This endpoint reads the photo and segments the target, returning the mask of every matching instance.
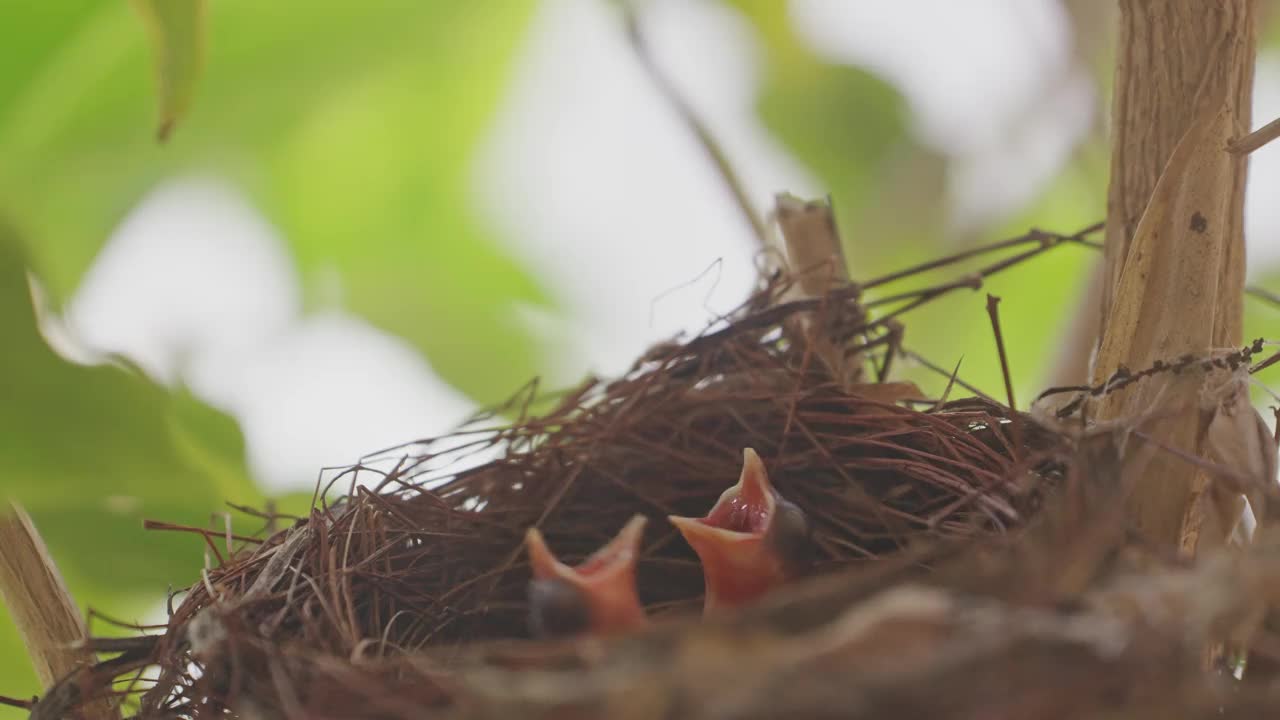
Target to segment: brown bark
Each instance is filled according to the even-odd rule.
[[[1216,348],[1240,345],[1242,338],[1244,274],[1243,211],[1246,162],[1225,153],[1229,141],[1248,132],[1256,40],[1257,0],[1122,0],[1113,113],[1113,140],[1099,352],[1093,380],[1101,383],[1123,365],[1135,370],[1189,353],[1202,356]],[[1152,541],[1193,551],[1201,536],[1222,542],[1222,522],[1204,525],[1210,514],[1202,501],[1205,479],[1185,463],[1165,454],[1132,459],[1133,489],[1127,506],[1136,526]],[[1098,411],[1098,420],[1134,420],[1143,414],[1179,406],[1183,417],[1162,419],[1147,429],[1162,442],[1186,453],[1201,454],[1195,414],[1199,384],[1183,376],[1105,399]],[[1143,237],[1135,252],[1135,236]]]
[[[1113,107],[1112,153],[1105,254],[1109,282],[1104,290],[1102,320],[1104,329],[1116,286],[1136,228],[1173,148],[1191,126],[1197,93],[1207,72],[1207,87],[1224,89],[1235,110],[1235,127],[1225,143],[1250,131],[1257,16],[1257,0],[1122,0]],[[1215,331],[1215,341],[1222,346],[1241,342],[1244,255],[1243,246],[1243,211],[1245,166],[1241,163],[1232,192],[1229,273],[1238,274],[1241,292],[1220,309],[1221,327]]]

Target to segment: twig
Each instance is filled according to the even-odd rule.
[[[999,298],[988,293],[986,308],[991,321],[998,352],[1006,393],[1009,410],[1016,411],[1016,406],[1009,365],[999,319],[998,310]]]
[[[1251,343],[1229,353],[1205,356],[1184,355],[1175,359],[1155,361],[1152,365],[1138,371],[1122,366],[1104,381],[1094,385],[1074,385],[1051,387],[1041,392],[1037,397],[1037,401],[1050,396],[1070,392],[1078,393],[1077,397],[1056,411],[1056,416],[1063,419],[1081,408],[1088,397],[1097,397],[1117,391],[1151,376],[1170,372],[1177,374],[1196,366],[1205,372],[1214,369],[1234,371],[1241,367],[1248,367],[1249,374],[1254,374],[1280,360],[1280,352],[1254,365],[1249,366],[1252,357],[1262,352],[1265,340],[1258,338]]]
[[[1274,353],[1270,356],[1249,368],[1250,374],[1255,374],[1272,366],[1280,362],[1280,352]]]
[[[1070,235],[1063,235],[1034,229],[1020,236],[978,246],[950,255],[923,263],[888,274],[861,284],[861,288],[865,290],[889,283],[931,270],[952,265],[971,258],[1026,244],[1036,243],[1046,247],[1068,242],[1096,247],[1087,241],[1086,237],[1103,229],[1103,223],[1097,222]]]
[[[1280,307],[1280,295],[1258,286],[1251,285],[1245,287],[1245,293],[1256,298]]]
[[[949,371],[931,362],[923,356],[904,347],[900,351],[902,355],[918,363],[927,369],[948,378],[948,389],[954,384],[959,386],[978,397],[996,403],[995,399],[975,386],[959,378],[958,374],[959,364],[958,362],[955,371]]]
[[[0,696],[0,706],[7,706],[29,711],[35,703],[29,700],[22,700],[5,696]]]
[[[769,248],[769,235],[763,219],[754,209],[739,177],[733,168],[727,156],[709,129],[697,116],[692,108],[657,65],[645,42],[636,11],[631,2],[624,2],[624,15],[628,40],[640,63],[659,91],[693,133],[696,139],[706,152],[731,194],[741,213],[752,229],[761,249]]]
[[[263,542],[262,538],[232,533],[224,531],[212,530],[155,520],[145,519],[143,525],[144,529],[148,530],[182,532],[200,535],[205,538],[207,543],[212,542],[214,538],[220,539],[224,538],[237,541],[258,544]]]
[[[1248,154],[1257,150],[1280,137],[1280,117],[1255,131],[1229,142],[1227,146],[1228,151],[1237,154]]]
[[[73,672],[94,662],[93,654],[77,646],[86,636],[82,618],[42,540],[26,512],[17,504],[9,504],[7,513],[0,517],[0,599],[8,609],[22,638],[42,687],[49,688]],[[118,712],[103,701],[84,706],[83,717],[93,720],[119,718]]]

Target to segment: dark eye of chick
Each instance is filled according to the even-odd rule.
[[[529,628],[532,635],[537,638],[552,638],[568,636],[585,632],[590,624],[590,612],[581,593],[575,588],[559,579],[544,579],[531,582],[528,589],[529,611]]]

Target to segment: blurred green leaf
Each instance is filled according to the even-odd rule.
[[[27,699],[43,691],[28,659],[26,649],[6,608],[0,603],[0,668],[4,669],[0,677],[0,694],[19,699]],[[0,720],[27,718],[26,712],[0,705]]]
[[[177,525],[222,531],[225,506],[167,502],[120,503],[110,508],[75,506],[48,506],[33,513],[33,519],[49,547],[75,596],[87,604],[112,615],[136,611],[151,612],[162,602],[167,588],[179,589],[198,582],[206,556],[214,557],[202,537],[194,533],[144,529],[143,520],[154,520]],[[251,532],[262,524],[232,514],[234,532]],[[226,554],[225,542],[219,539],[214,544],[219,553]]]
[[[234,420],[199,403],[184,391],[170,393],[134,371],[112,365],[86,366],[69,363],[51,351],[37,328],[23,248],[8,226],[0,224],[0,330],[5,338],[5,350],[0,357],[0,479],[0,500],[15,499],[27,505],[75,597],[113,613],[128,612],[157,600],[168,585],[195,580],[203,557],[198,538],[159,538],[142,530],[143,517],[208,527],[211,513],[225,510],[224,500],[259,504],[262,497],[248,478],[241,435]],[[34,690],[29,669],[6,678],[0,693],[19,694]],[[16,640],[8,626],[0,634],[0,648]],[[10,668],[24,662],[25,652],[3,656],[15,659]]]
[[[6,339],[5,352],[0,355],[0,442],[0,495],[17,498],[34,511],[46,506],[104,508],[112,498],[135,498],[142,502],[156,501],[215,508],[225,499],[254,503],[259,497],[244,468],[243,447],[233,421],[179,393],[175,395],[134,372],[113,365],[79,366],[60,358],[48,347],[36,326],[21,247],[12,231],[0,226],[0,325]]]
[[[0,117],[13,113],[16,97],[43,83],[48,77],[36,72],[37,68],[52,68],[51,59],[67,38],[79,32],[91,8],[100,4],[95,0],[64,0],[54,3],[26,3],[27,7],[18,8],[16,3],[7,3],[0,7],[0,16],[6,20],[4,27],[13,31],[4,34],[6,62],[0,64]],[[7,23],[20,18],[24,23],[20,26]]]
[[[133,0],[133,4],[141,16],[149,34],[153,48],[159,112],[156,134],[159,140],[164,141],[186,111],[194,94],[201,68],[204,49],[205,16],[207,8],[205,0]]]
[[[159,149],[148,131],[155,100],[143,27],[124,3],[65,2],[0,4],[0,27],[23,29],[6,37],[6,61],[0,69],[0,215],[10,215],[28,244],[6,228],[0,231],[0,326],[5,330],[6,352],[0,355],[0,495],[26,502],[77,598],[128,620],[154,606],[163,587],[194,581],[207,549],[199,535],[145,532],[144,518],[208,527],[225,499],[262,505],[243,468],[243,442],[234,422],[179,390],[171,393],[121,366],[75,366],[53,354],[35,328],[25,269],[34,266],[56,302],[69,297],[111,230],[155,183],[186,173],[221,175],[247,191],[291,243],[304,275],[311,307],[340,303],[422,346],[448,379],[480,399],[497,399],[536,371],[542,349],[515,320],[517,303],[547,303],[544,292],[471,219],[467,194],[470,158],[501,95],[509,65],[533,6],[532,0],[463,4],[398,2],[295,4],[227,0],[209,5],[210,53],[199,106],[170,145]],[[164,55],[198,48],[194,26],[161,15],[160,90],[164,123],[178,116],[190,97],[196,56]],[[19,695],[37,690],[11,627],[0,627],[0,651],[8,659],[2,692]],[[281,511],[306,512],[310,492],[281,497]],[[254,531],[256,520],[240,518],[237,531]],[[162,13],[177,7],[160,2],[149,8]]]
[[[734,0],[733,4],[749,18],[763,42],[767,57],[766,74],[757,105],[762,120],[796,157],[817,174],[834,201],[838,222],[855,277],[865,278],[893,269],[889,261],[904,244],[932,246],[940,224],[944,165],[941,158],[915,143],[909,131],[909,111],[901,94],[887,82],[861,69],[823,61],[797,36],[789,21],[787,5],[769,0]]]
[[[518,321],[520,304],[548,305],[548,296],[471,215],[468,192],[471,157],[503,92],[512,58],[533,9],[533,0],[505,0],[489,3],[440,3],[381,0],[359,3],[260,3],[249,0],[222,0],[208,5],[209,43],[199,102],[170,143],[158,148],[147,129],[153,101],[145,34],[130,9],[119,3],[85,3],[76,16],[36,24],[40,36],[5,63],[29,68],[26,73],[0,76],[0,94],[11,101],[0,108],[0,202],[34,243],[29,249],[56,301],[68,298],[113,227],[156,182],[186,173],[220,176],[241,186],[282,232],[300,266],[310,308],[341,305],[417,345],[448,381],[482,402],[497,400],[538,372],[548,349]],[[0,3],[0,27],[22,27],[48,12],[38,3]]]
[[[824,180],[850,212],[861,211],[883,176],[886,165],[908,145],[904,102],[896,90],[871,74],[856,68],[818,63],[809,53],[796,50],[782,52],[785,45],[771,56],[770,74],[757,105],[764,121],[786,144],[793,153]]]

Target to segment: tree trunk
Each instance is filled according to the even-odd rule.
[[[1115,289],[1136,228],[1173,148],[1190,127],[1197,92],[1207,69],[1210,87],[1224,88],[1235,109],[1235,128],[1227,140],[1247,134],[1250,128],[1256,38],[1257,0],[1122,0],[1113,103],[1111,179],[1108,193],[1105,262],[1109,279],[1103,296],[1102,317],[1104,332]],[[1220,308],[1222,323],[1214,335],[1219,346],[1237,345],[1242,340],[1244,163],[1240,164],[1232,195],[1229,268],[1240,275],[1240,292]]]
[[[1093,381],[1103,382],[1124,365],[1133,370],[1186,354],[1203,356],[1213,349],[1240,345],[1242,336],[1244,274],[1243,211],[1246,159],[1215,157],[1222,186],[1217,188],[1210,230],[1216,243],[1206,256],[1204,217],[1148,218],[1148,225],[1161,225],[1161,231],[1148,233],[1147,247],[1133,253],[1135,236],[1165,168],[1194,124],[1220,110],[1222,122],[1200,124],[1210,135],[1191,138],[1209,150],[1225,149],[1228,141],[1249,131],[1256,40],[1257,0],[1122,0],[1113,107],[1111,182],[1109,189],[1100,342],[1111,353],[1099,352]],[[1137,526],[1150,540],[1194,551],[1198,528],[1205,509],[1198,506],[1204,481],[1190,466],[1166,454],[1136,474],[1128,508]],[[1127,399],[1103,401],[1098,420],[1132,419],[1152,410],[1152,392],[1130,392]],[[1200,455],[1194,419],[1163,426],[1158,437],[1180,451]],[[1194,406],[1198,385],[1182,380],[1164,385],[1161,403],[1175,398]],[[1119,306],[1136,302],[1133,289],[1145,285],[1165,288],[1142,299],[1141,312]],[[1180,297],[1192,311],[1184,318],[1159,318],[1180,311],[1166,300]],[[1197,326],[1172,332],[1134,332],[1134,328],[1175,327],[1177,321]],[[1121,289],[1125,267],[1130,268],[1127,298]],[[1171,188],[1183,178],[1169,178],[1164,183]],[[1191,191],[1169,190],[1168,198]],[[1189,184],[1198,172],[1185,172]],[[1116,322],[1128,314],[1123,328]]]

